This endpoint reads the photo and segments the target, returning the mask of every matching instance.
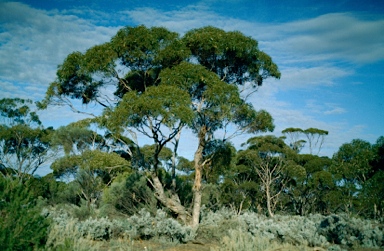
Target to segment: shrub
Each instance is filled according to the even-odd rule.
[[[44,246],[46,239],[46,235],[49,222],[41,214],[41,207],[37,206],[38,199],[33,196],[32,189],[24,184],[20,180],[7,177],[2,177],[0,181],[0,250],[32,250]]]
[[[266,238],[254,236],[251,233],[240,230],[228,230],[228,236],[223,237],[219,251],[250,251],[248,250],[257,251],[275,250],[296,251],[301,251],[312,250],[305,246],[296,246],[288,244],[281,244],[276,242],[272,242]]]
[[[146,177],[136,172],[137,173],[130,174],[126,179],[125,176],[119,177],[113,182],[109,188],[105,189],[102,199],[101,207],[110,207],[111,206],[117,210],[117,211],[127,215],[132,215],[139,212],[143,208],[155,214],[156,210],[157,201],[153,193],[147,184],[147,180]]]
[[[379,248],[384,246],[384,236],[383,227],[373,221],[359,219],[345,215],[330,215],[322,219],[319,225],[318,232],[322,235],[326,237],[329,242],[349,247],[360,247],[358,246],[369,248]]]
[[[158,210],[155,216],[143,209],[136,215],[127,218],[113,219],[112,220],[107,217],[99,218],[89,218],[83,221],[79,221],[78,219],[71,217],[68,213],[63,210],[56,210],[53,208],[50,213],[50,218],[52,219],[52,223],[47,243],[47,247],[54,248],[60,245],[64,245],[67,239],[77,239],[81,238],[98,241],[104,241],[112,239],[124,238],[135,239],[155,239],[174,243],[187,242],[194,238],[194,232],[191,227],[182,225],[177,221],[168,217],[164,211]]]

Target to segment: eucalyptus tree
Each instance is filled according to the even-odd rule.
[[[198,140],[198,145],[194,155],[194,171],[195,177],[193,189],[194,196],[193,200],[192,225],[197,227],[200,212],[202,191],[202,182],[203,170],[207,168],[211,165],[215,154],[207,154],[208,147],[212,146],[212,143],[217,142],[214,133],[221,129],[225,130],[227,126],[231,124],[237,127],[239,131],[252,132],[265,131],[273,129],[272,120],[271,116],[265,111],[255,111],[252,106],[244,101],[240,96],[239,90],[236,85],[226,83],[219,78],[217,74],[200,65],[184,62],[175,67],[163,71],[160,76],[164,85],[176,85],[180,88],[187,91],[190,96],[190,106],[194,115],[189,126],[197,136]],[[225,137],[222,141],[226,141]]]
[[[331,170],[334,174],[336,179],[339,184],[339,188],[342,195],[340,201],[346,212],[350,212],[356,209],[359,203],[357,195],[360,193],[362,188],[372,174],[373,172],[371,164],[375,157],[375,154],[372,145],[367,141],[359,139],[355,139],[348,143],[343,144],[333,156]]]
[[[325,138],[326,135],[328,135],[328,131],[316,128],[308,128],[303,131],[304,135],[306,136],[307,140],[309,146],[310,154],[314,154],[314,150],[317,149],[317,155],[319,154],[323,145]]]
[[[299,153],[304,146],[306,142],[305,140],[301,139],[301,137],[304,132],[304,130],[300,128],[294,128],[290,127],[283,130],[282,132],[287,139],[288,137],[289,145],[292,149],[298,153]]]
[[[251,167],[258,176],[260,180],[260,187],[265,195],[268,214],[272,217],[274,216],[274,212],[277,206],[281,196],[286,189],[291,178],[291,174],[294,169],[300,168],[296,163],[292,161],[293,157],[296,153],[286,145],[282,139],[271,135],[264,136],[252,137],[246,143],[247,149],[238,153],[238,163],[244,165]]]
[[[22,180],[26,177],[35,173],[39,167],[46,163],[51,155],[50,148],[50,136],[53,130],[52,128],[45,129],[42,125],[37,114],[30,109],[33,105],[32,100],[28,100],[16,98],[14,99],[5,98],[0,100],[0,117],[1,121],[0,128],[0,167],[2,172],[18,176]]]
[[[192,225],[196,226],[199,220],[201,201],[201,174],[203,169],[211,160],[212,156],[205,159],[204,150],[214,137],[215,130],[224,129],[224,140],[229,139],[239,133],[254,133],[273,130],[272,117],[265,111],[255,111],[251,104],[247,103],[241,95],[246,86],[257,87],[261,86],[264,79],[271,77],[280,78],[280,73],[276,64],[272,61],[271,57],[259,49],[257,41],[237,31],[229,32],[210,26],[192,30],[186,33],[183,40],[191,52],[190,62],[197,61],[198,65],[192,64],[179,65],[185,79],[190,79],[186,82],[180,81],[179,75],[175,76],[176,82],[183,83],[183,88],[188,90],[192,99],[193,109],[196,115],[192,125],[192,129],[198,137],[198,146],[194,156],[195,179],[193,189],[194,196],[193,201]],[[236,129],[234,133],[227,136],[227,125],[235,125]],[[198,74],[192,77],[190,73],[196,72],[197,69]],[[200,77],[197,82],[196,76]],[[201,65],[204,69],[200,70]],[[230,85],[226,86],[221,83]]]
[[[62,150],[63,154],[54,161],[51,165],[51,169],[53,170],[53,174],[56,178],[67,177],[71,179],[74,178],[74,184],[76,184],[77,192],[79,197],[84,199],[88,207],[96,202],[100,197],[102,189],[111,183],[114,178],[120,173],[131,172],[131,162],[123,158],[120,154],[113,152],[107,144],[107,139],[95,131],[90,129],[90,125],[95,121],[91,119],[86,119],[72,123],[66,126],[59,127],[53,134],[51,139],[52,147],[58,150]]]
[[[194,157],[194,171],[193,200],[191,225],[198,226],[201,203],[202,183],[202,170],[211,164],[215,156],[214,151],[206,151],[213,142],[218,142],[217,132],[221,130],[223,136],[221,140],[228,140],[240,133],[253,133],[273,130],[272,117],[265,111],[256,111],[246,100],[245,89],[250,86],[255,88],[261,86],[265,78],[271,77],[280,78],[280,72],[267,54],[259,50],[257,41],[238,32],[228,32],[212,27],[190,30],[181,39],[178,34],[163,28],[138,26],[134,28],[128,27],[122,29],[107,43],[90,48],[85,53],[75,52],[69,55],[57,71],[57,80],[49,86],[45,99],[39,104],[42,109],[50,104],[67,104],[76,111],[70,99],[81,99],[84,104],[96,103],[105,108],[103,115],[99,118],[100,124],[109,130],[117,138],[135,131],[152,140],[155,146],[151,163],[144,163],[139,154],[135,156],[138,160],[137,167],[145,171],[159,201],[184,220],[189,219],[189,213],[174,193],[169,194],[164,191],[164,185],[159,177],[160,167],[159,155],[166,145],[173,142],[177,153],[178,140],[182,128],[188,126],[197,135],[198,144]],[[113,87],[114,97],[103,95],[110,92]],[[237,128],[229,134],[231,126]],[[104,88],[110,88],[108,92],[103,93]],[[134,140],[138,151],[138,142]]]
[[[327,157],[321,157],[309,154],[297,155],[296,162],[300,168],[298,168],[296,173],[291,176],[292,178],[287,187],[286,192],[289,198],[288,205],[294,213],[301,215],[307,215],[310,213],[329,213],[332,208],[333,203],[330,195],[335,192],[336,186],[332,174],[329,170],[332,161]]]
[[[148,87],[145,92],[141,94],[136,91],[126,93],[117,107],[112,110],[106,110],[105,115],[106,118],[105,125],[113,134],[123,134],[128,128],[134,128],[143,135],[153,140],[154,146],[152,150],[152,158],[139,158],[139,167],[147,173],[149,177],[148,179],[151,183],[155,191],[155,196],[162,204],[170,209],[180,217],[183,221],[187,220],[188,213],[185,208],[181,204],[177,194],[173,193],[169,196],[164,190],[164,185],[159,177],[160,167],[160,154],[165,148],[166,144],[172,141],[179,133],[184,125],[191,121],[193,115],[190,104],[189,94],[176,86],[166,85],[156,86]]]

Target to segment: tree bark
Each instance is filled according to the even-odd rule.
[[[272,202],[272,197],[270,193],[270,184],[266,185],[266,190],[267,202],[267,206],[268,212],[270,217],[274,217],[274,215],[271,204]]]
[[[198,137],[198,141],[199,141],[197,150],[196,151],[194,157],[194,163],[195,175],[194,184],[192,189],[193,193],[193,201],[192,218],[191,225],[193,228],[197,228],[199,223],[200,211],[201,207],[202,189],[201,180],[202,182],[202,169],[204,164],[203,161],[203,152],[206,142],[205,137],[206,139],[207,130],[205,126],[202,126],[202,127],[199,132]]]
[[[178,216],[179,219],[183,221],[184,224],[186,224],[188,219],[190,215],[185,208],[181,203],[179,198],[177,194],[173,193],[172,193],[170,197],[166,195],[165,191],[164,193],[164,188],[160,180],[156,174],[152,173],[150,182],[151,182],[153,187],[155,191],[155,196],[163,205],[169,209]]]

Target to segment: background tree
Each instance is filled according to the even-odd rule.
[[[39,167],[46,163],[51,155],[50,152],[50,136],[53,130],[52,128],[45,129],[41,124],[41,122],[35,112],[31,111],[32,101],[30,100],[18,99],[19,98],[11,99],[6,98],[0,100],[0,118],[2,122],[0,125],[0,168],[3,174],[17,175],[22,180],[30,175],[33,175]]]
[[[117,153],[111,151],[111,149],[107,144],[105,138],[89,128],[93,121],[86,119],[58,128],[52,137],[52,142],[54,147],[63,151],[64,156],[58,158],[52,163],[51,168],[55,177],[59,178],[66,177],[70,179],[74,178],[73,184],[75,185],[76,191],[79,197],[85,200],[88,209],[100,198],[102,190],[111,183],[114,178],[120,173],[132,171],[130,162],[122,157]]]
[[[288,140],[289,143],[288,143],[291,148],[298,153],[299,153],[304,146],[306,142],[305,140],[301,139],[302,136],[304,132],[304,130],[299,128],[294,128],[290,127],[283,130],[282,132]]]
[[[372,173],[372,168],[371,164],[374,158],[374,154],[372,146],[369,142],[359,139],[355,139],[348,143],[343,144],[333,156],[333,161],[331,170],[335,175],[335,177],[338,182],[340,191],[342,194],[340,202],[342,202],[343,210],[349,212],[358,206],[358,194],[367,179]]]
[[[266,203],[269,216],[273,217],[273,216],[281,195],[285,190],[290,179],[289,170],[292,167],[290,162],[286,156],[292,155],[294,153],[284,142],[281,138],[269,135],[270,136],[262,136],[250,138],[247,142],[248,149],[240,152],[238,158],[239,162],[252,167],[258,175],[261,184],[261,188],[265,195]]]
[[[314,155],[305,154],[297,156],[296,161],[300,168],[296,169],[299,171],[291,175],[292,178],[286,190],[286,192],[289,197],[288,205],[294,213],[301,215],[307,215],[316,212],[329,213],[331,209],[331,206],[328,201],[330,199],[329,194],[335,187],[332,173],[329,172],[329,168],[331,164],[331,160],[326,157],[321,157]]]
[[[304,135],[306,136],[307,140],[309,146],[310,154],[314,154],[314,150],[317,148],[316,156],[317,155],[319,154],[325,139],[325,136],[328,135],[328,131],[323,130],[316,128],[308,128],[303,131]]]

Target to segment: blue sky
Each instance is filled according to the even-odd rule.
[[[182,34],[190,29],[211,25],[227,30],[238,30],[258,40],[260,49],[272,56],[282,73],[281,80],[267,80],[264,84],[251,98],[256,109],[265,109],[272,114],[276,128],[274,134],[279,136],[281,131],[288,127],[299,127],[304,129],[314,127],[329,131],[320,155],[332,156],[342,144],[358,138],[374,143],[378,137],[384,135],[384,1],[310,1],[255,0],[191,1],[141,1],[137,0],[125,1],[42,0],[13,2],[0,0],[0,98],[9,97],[29,98],[36,101],[42,99],[50,82],[54,81],[57,67],[70,52],[77,51],[84,51],[91,46],[108,41],[122,26],[134,26],[142,24],[149,26],[162,26]],[[75,114],[63,107],[52,107],[40,114],[45,126],[54,126],[63,125],[81,118],[80,114]],[[195,149],[195,142],[193,137],[187,133],[182,140],[181,155],[191,155]],[[239,145],[251,135],[244,135],[234,140],[235,145]],[[303,153],[309,151],[304,147]]]

